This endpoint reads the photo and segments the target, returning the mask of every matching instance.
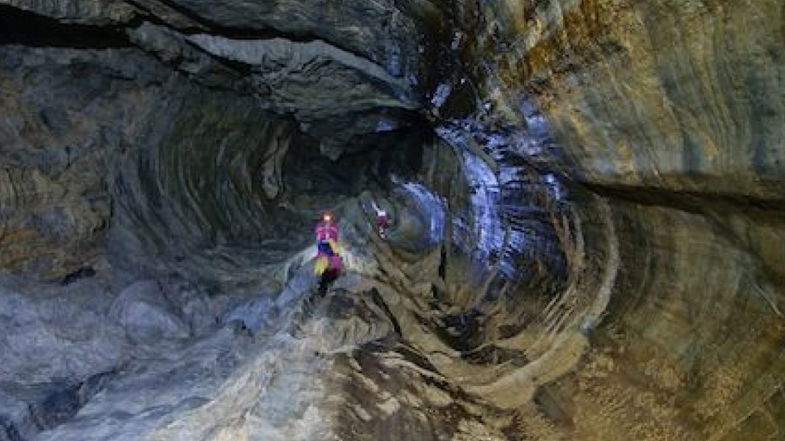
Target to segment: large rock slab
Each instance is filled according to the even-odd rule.
[[[188,326],[177,316],[173,306],[164,296],[160,286],[157,281],[137,281],[122,291],[112,305],[110,315],[117,320],[131,340],[138,344],[154,344],[163,339],[176,339],[187,338],[190,334]]]

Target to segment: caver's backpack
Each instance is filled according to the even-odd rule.
[[[315,274],[321,275],[328,270],[338,273],[342,270],[343,262],[339,252],[339,248],[336,241],[331,239],[324,241],[320,241],[317,246],[318,247],[314,270]]]

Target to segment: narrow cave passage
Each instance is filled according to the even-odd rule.
[[[489,2],[382,0],[330,1],[55,0],[0,5],[0,441],[332,440],[336,441],[779,440],[785,432],[782,346],[785,336],[785,171],[782,25],[785,7],[774,0],[745,4],[693,0],[638,2],[625,0]],[[339,275],[320,293],[321,253],[340,255]],[[332,215],[337,234],[320,244],[317,224]]]

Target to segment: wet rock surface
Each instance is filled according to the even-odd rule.
[[[233,2],[221,1],[8,1],[0,8],[0,441],[174,440],[651,440],[772,441],[785,433],[782,342],[785,337],[785,228],[782,70],[782,5],[778,2],[581,0],[470,2],[454,1]],[[311,227],[326,208],[338,218],[345,271],[324,297],[315,292]],[[375,215],[382,206],[392,221],[382,239]]]

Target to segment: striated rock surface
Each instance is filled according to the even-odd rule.
[[[342,440],[774,441],[785,434],[785,240],[784,7],[781,2],[713,0],[377,1],[34,1],[0,0],[0,367],[0,440]],[[312,224],[325,208],[337,216],[346,271],[324,298],[314,292]],[[383,206],[393,220],[384,240],[379,237],[374,210]]]
[[[550,1],[487,7],[488,29],[473,50],[476,57],[491,58],[498,70],[486,78],[483,86],[498,112],[490,116],[499,122],[515,124],[527,115],[522,99],[537,103],[561,149],[540,154],[551,157],[546,163],[608,202],[619,246],[618,274],[602,324],[592,335],[593,347],[572,373],[543,388],[535,400],[551,426],[549,437],[574,439],[765,440],[782,438],[782,360],[779,349],[782,323],[785,228],[781,187],[783,181],[782,90],[782,5],[776,2],[704,2]],[[590,220],[584,234],[597,229]],[[577,200],[576,209],[592,202]]]

